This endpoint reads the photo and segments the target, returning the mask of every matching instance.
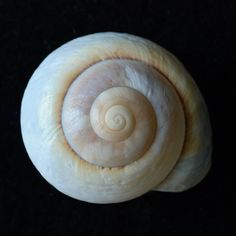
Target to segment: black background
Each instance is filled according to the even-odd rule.
[[[214,235],[218,234],[233,235],[233,215],[235,211],[235,184],[234,165],[235,153],[233,149],[235,141],[235,118],[234,113],[235,107],[236,88],[232,85],[236,75],[235,56],[235,23],[236,5],[235,1],[212,0],[204,1],[169,1],[140,0],[134,1],[101,1],[97,0],[63,1],[14,1],[0,1],[0,35],[1,131],[0,192],[0,235],[106,235]],[[193,76],[205,99],[208,107],[212,124],[214,148],[212,169],[206,178],[196,187],[186,192],[176,194],[151,192],[134,200],[118,204],[101,205],[91,204],[69,198],[57,191],[44,180],[36,170],[27,155],[21,138],[19,121],[20,115],[20,104],[24,90],[30,77],[41,61],[51,52],[64,43],[74,38],[87,34],[102,31],[112,31],[125,32],[145,37],[163,46],[176,55],[184,64]]]

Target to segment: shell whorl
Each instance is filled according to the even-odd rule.
[[[175,191],[186,189],[199,182],[209,168],[209,158],[211,150],[210,135],[210,128],[205,105],[197,88],[189,75],[180,63],[170,54],[162,48],[145,39],[125,34],[103,33],[81,37],[66,44],[49,55],[35,72],[28,85],[22,103],[21,123],[24,142],[30,157],[34,164],[40,172],[51,184],[64,193],[75,198],[90,202],[102,203],[119,202],[134,198],[158,186],[160,190]],[[204,168],[198,173],[192,172],[202,167]],[[192,174],[189,183],[185,180]],[[200,139],[205,136],[205,143]]]
[[[93,164],[103,167],[123,167],[142,157],[150,148],[153,145],[158,147],[160,142],[163,142],[162,147],[168,146],[168,137],[171,135],[176,137],[176,146],[179,153],[182,149],[184,137],[184,117],[181,103],[173,88],[159,72],[142,62],[124,59],[112,59],[97,63],[88,68],[74,80],[65,97],[62,112],[62,127],[68,142],[73,150],[77,153],[79,157]],[[157,121],[159,124],[159,128],[165,125],[165,129],[159,131],[157,127]],[[175,164],[177,153],[173,159]],[[159,156],[158,150],[154,155]],[[160,134],[160,139],[157,135],[156,132]]]

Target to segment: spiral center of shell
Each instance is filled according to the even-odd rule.
[[[101,138],[110,141],[114,141],[116,142],[124,140],[129,137],[132,133],[135,127],[135,119],[132,110],[128,106],[129,100],[124,97],[135,92],[134,90],[126,87],[115,87],[107,90],[103,92],[97,97],[92,106],[90,113],[90,121],[95,133]]]
[[[128,121],[132,119],[132,115],[129,110],[125,107],[120,105],[115,105],[108,110],[105,116],[105,122],[110,129],[115,131],[119,131],[123,130],[126,126]]]
[[[118,131],[123,129],[126,125],[126,119],[123,114],[119,113],[118,114],[114,114],[113,115],[114,111],[113,112],[109,111],[112,109],[110,109],[107,113],[105,117],[106,124],[107,124],[109,128],[115,131],[115,130]]]

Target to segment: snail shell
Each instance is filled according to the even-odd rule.
[[[74,198],[93,203],[111,203],[120,202],[135,198],[153,189],[164,191],[182,191],[194,186],[203,179],[210,167],[211,145],[211,130],[205,104],[196,84],[180,62],[166,50],[150,41],[133,35],[116,33],[97,33],[72,40],[51,53],[41,64],[34,73],[28,84],[22,101],[21,116],[21,126],[24,143],[31,160],[43,177],[60,191]]]

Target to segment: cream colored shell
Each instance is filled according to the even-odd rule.
[[[74,198],[93,203],[112,203],[125,201],[139,196],[153,189],[164,191],[183,191],[197,184],[206,174],[210,166],[211,144],[211,131],[206,107],[198,88],[189,74],[178,60],[166,50],[150,41],[133,35],[116,33],[97,33],[72,40],[51,53],[41,64],[34,73],[28,84],[23,97],[21,113],[21,126],[24,143],[31,160],[43,177],[60,191]]]

